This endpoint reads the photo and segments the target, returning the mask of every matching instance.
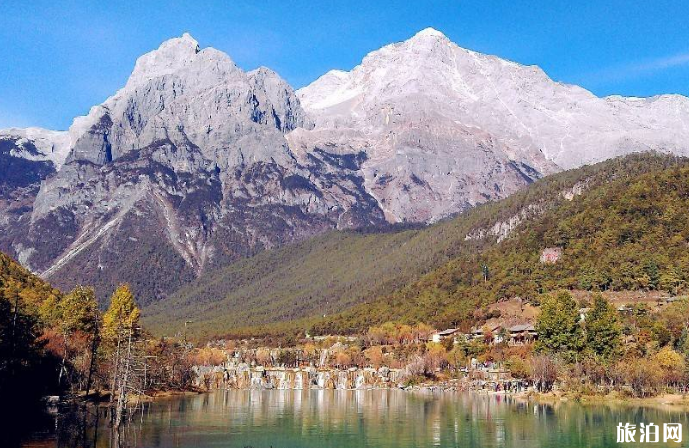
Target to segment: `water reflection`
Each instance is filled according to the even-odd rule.
[[[615,428],[619,422],[683,423],[686,437],[688,413],[660,409],[599,406],[582,406],[571,402],[552,405],[527,403],[500,396],[459,395],[451,394],[426,395],[397,391],[334,391],[330,390],[284,391],[220,391],[212,394],[169,399],[152,404],[133,417],[122,437],[122,446],[141,447],[275,447],[339,447],[506,447],[513,448],[558,447],[604,447],[617,445]],[[115,446],[107,427],[107,420],[95,412],[87,420],[71,424],[61,423],[62,431],[53,437],[52,446],[81,446],[111,448]]]

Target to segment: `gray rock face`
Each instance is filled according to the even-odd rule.
[[[199,149],[204,158],[215,161],[222,172],[246,162],[267,162],[272,160],[280,164],[292,164],[292,158],[284,140],[283,133],[304,125],[304,114],[291,88],[274,72],[263,68],[247,73],[240,70],[227,55],[212,48],[200,50],[196,41],[188,35],[164,42],[159,49],[143,56],[138,60],[126,86],[99,106],[94,107],[86,117],[78,118],[70,129],[70,135],[75,143],[68,160],[83,160],[102,165],[119,158],[131,151],[162,141],[169,141],[176,146],[193,145]]]
[[[0,231],[5,233],[0,239],[0,250],[12,253],[24,264],[37,250],[20,244],[15,247],[9,245],[13,234],[19,235],[26,230],[21,222],[23,217],[31,210],[43,180],[52,175],[62,166],[69,150],[69,136],[64,132],[57,132],[36,128],[16,129],[0,130]]]
[[[307,237],[331,229],[383,224],[383,213],[366,191],[359,173],[363,158],[357,154],[331,154],[326,147],[298,158],[289,146],[284,134],[295,129],[311,127],[292,88],[275,73],[263,67],[245,74],[226,55],[213,49],[200,50],[196,42],[187,35],[163,43],[159,49],[141,57],[124,88],[72,124],[68,134],[71,149],[63,166],[37,176],[32,195],[15,218],[21,222],[21,232],[15,222],[6,221],[0,247],[21,258],[25,265],[65,288],[79,282],[95,283],[104,294],[125,278],[142,294],[141,303],[156,300],[210,267],[268,248]]]
[[[539,69],[464,50],[431,28],[406,41],[375,50],[350,72],[332,71],[296,93],[285,81],[266,67],[244,73],[227,55],[212,48],[203,49],[188,35],[166,41],[157,49],[139,58],[125,86],[85,116],[76,118],[67,133],[32,128],[0,131],[0,249],[15,256],[26,266],[66,289],[77,283],[96,284],[102,297],[124,279],[133,285],[143,304],[157,300],[211,267],[329,230],[401,222],[433,222],[487,201],[503,198],[543,175],[634,151],[653,149],[686,155],[689,149],[689,99],[677,95],[643,99],[615,97],[598,98],[581,88],[553,82]]]

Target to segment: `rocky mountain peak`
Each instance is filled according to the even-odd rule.
[[[102,104],[91,109],[88,116],[75,119],[70,134],[74,143],[69,160],[83,160],[102,165],[118,158],[129,152],[163,141],[169,141],[178,146],[193,146],[199,148],[205,157],[226,167],[241,163],[244,150],[255,150],[254,157],[262,159],[287,158],[281,134],[304,124],[303,112],[292,88],[274,72],[263,68],[247,73],[238,68],[229,56],[223,52],[212,48],[199,49],[197,41],[186,35],[166,41],[159,48],[140,57],[126,85]],[[242,146],[242,153],[234,143],[248,135],[257,136]],[[264,138],[270,141],[257,143]]]
[[[276,72],[263,67],[244,73],[225,52],[203,48],[188,34],[169,40],[138,59],[126,85],[84,117],[76,118],[68,134],[29,130],[0,133],[0,248],[18,257],[27,266],[69,288],[73,283],[94,282],[107,289],[120,278],[128,278],[157,298],[211,266],[221,265],[256,251],[303,239],[330,229],[376,225],[385,222],[434,222],[485,202],[506,197],[546,174],[636,151],[655,150],[689,155],[689,101],[680,95],[647,99],[615,97],[599,98],[580,87],[555,82],[539,69],[461,48],[436,29],[428,28],[408,39],[371,52],[351,71],[333,70],[296,93]]]
[[[162,43],[158,49],[145,54],[137,59],[134,70],[130,76],[127,84],[130,85],[138,84],[144,81],[171,73],[191,64],[200,50],[198,42],[188,33],[184,33],[181,37],[170,39]]]
[[[158,298],[212,266],[219,266],[259,250],[307,238],[330,229],[376,225],[385,222],[380,208],[363,187],[359,170],[364,155],[331,153],[327,148],[298,156],[290,149],[286,134],[298,128],[311,128],[293,88],[275,72],[264,67],[244,73],[227,54],[212,48],[201,49],[189,34],[164,42],[159,48],[140,57],[126,85],[83,117],[76,118],[68,133],[54,134],[25,130],[13,131],[6,139],[0,132],[0,249],[12,253],[26,266],[68,289],[75,283],[90,283],[107,292],[119,278],[128,278],[150,301]],[[55,166],[44,159],[55,158]],[[65,149],[70,152],[64,164]]]
[[[9,152],[12,156],[34,161],[47,161],[52,163],[55,170],[59,170],[65,161],[69,152],[70,140],[68,133],[64,131],[53,131],[34,127],[21,129],[19,128],[0,129],[0,142],[12,142],[12,148]]]
[[[512,155],[525,154],[531,161],[530,165],[546,173],[548,163],[567,169],[636,151],[653,150],[689,154],[686,131],[689,127],[689,99],[680,95],[643,99],[618,97],[599,98],[583,88],[554,81],[537,66],[521,64],[459,47],[436,30],[429,28],[421,31],[406,41],[388,45],[365,56],[360,64],[348,72],[331,72],[298,91],[301,103],[320,129],[346,128],[369,129],[378,132],[393,124],[406,123],[414,127],[431,118],[486,133],[514,150],[508,150]]]
[[[294,135],[300,147],[349,146],[358,144],[369,155],[364,167],[367,187],[391,221],[432,221],[487,200],[502,196],[543,175],[633,152],[650,150],[689,154],[689,100],[682,96],[636,99],[619,97],[599,98],[583,88],[554,81],[536,66],[525,65],[462,48],[435,29],[429,27],[405,41],[391,44],[370,53],[351,71],[331,71],[297,92],[304,109],[315,124],[315,130]]]
[[[423,39],[443,39],[447,40],[448,38],[441,32],[432,27],[428,27],[418,32],[412,39],[416,40]]]

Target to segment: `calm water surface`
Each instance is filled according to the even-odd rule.
[[[686,442],[689,415],[685,412],[621,406],[582,406],[575,403],[562,403],[555,405],[537,405],[503,397],[449,393],[432,395],[399,391],[312,391],[222,391],[204,395],[172,398],[149,405],[143,414],[135,416],[128,428],[123,445],[131,447],[165,447],[194,448],[219,447],[287,448],[414,447],[550,447],[554,448],[632,446],[689,446]],[[50,435],[47,441],[28,443],[24,446],[85,446],[109,448],[113,446],[104,417],[98,423],[81,426],[72,421],[70,435]],[[616,427],[619,422],[654,423],[661,425],[661,444],[616,444]],[[662,423],[683,423],[683,443],[662,444]]]

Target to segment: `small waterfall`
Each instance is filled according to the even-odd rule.
[[[355,389],[362,389],[366,386],[366,381],[365,372],[359,371],[360,372],[356,372],[355,385]]]
[[[254,389],[258,389],[265,388],[266,384],[264,381],[264,376],[265,372],[264,369],[255,369],[250,372],[250,388]]]
[[[327,383],[330,378],[330,376],[329,372],[320,371],[318,372],[317,373],[317,379],[316,384],[319,388],[324,389],[326,388]]]
[[[195,374],[194,384],[207,389],[272,389],[291,390],[316,389],[359,390],[380,387],[384,388],[393,387],[397,384],[401,375],[401,370],[384,367],[377,370],[372,368],[351,368],[347,370],[315,368],[251,367],[247,364],[236,364],[220,367],[211,367],[195,366],[193,370]]]
[[[328,357],[328,349],[323,349],[321,352],[319,362],[319,367],[321,368],[325,367]]]
[[[340,390],[344,390],[349,389],[349,376],[347,371],[339,371],[338,374],[336,389]]]

